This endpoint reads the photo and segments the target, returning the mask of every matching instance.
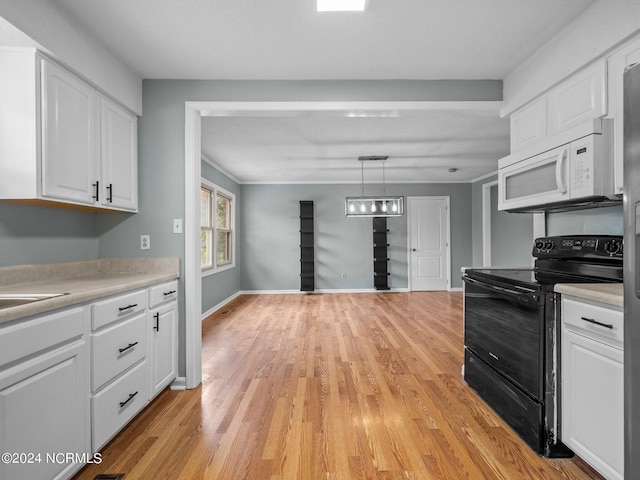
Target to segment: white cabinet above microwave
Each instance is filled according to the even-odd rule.
[[[517,152],[500,160],[498,175],[499,194],[498,209],[518,212],[557,211],[588,207],[598,205],[620,203],[621,199],[614,195],[613,179],[612,124],[610,119],[597,119],[580,125],[549,139],[534,147]]]

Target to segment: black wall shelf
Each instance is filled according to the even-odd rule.
[[[387,238],[388,229],[387,228],[387,217],[373,217],[373,240],[374,274],[374,287],[378,290],[390,290],[389,283],[389,277],[390,275],[388,267],[389,258],[388,257],[388,250],[389,246]]]
[[[300,201],[300,266],[301,264],[300,273],[301,291],[314,291],[315,287],[315,265],[314,260],[315,256],[314,247],[314,201]]]

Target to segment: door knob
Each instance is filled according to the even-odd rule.
[[[413,250],[414,252],[418,250],[416,248],[412,248],[412,252]]]

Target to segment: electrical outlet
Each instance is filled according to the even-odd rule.
[[[141,235],[140,238],[140,249],[142,250],[146,250],[150,249],[150,235]]]
[[[173,219],[173,233],[175,234],[179,234],[183,233],[182,219]]]

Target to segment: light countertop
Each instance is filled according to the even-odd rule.
[[[592,284],[556,284],[554,290],[556,292],[598,302],[620,307],[624,307],[623,283],[596,283]]]
[[[20,293],[37,294],[46,293],[51,294],[64,293],[65,295],[21,305],[0,309],[0,324],[6,322],[78,304],[175,279],[179,277],[179,258],[149,258],[147,259],[104,259],[36,265],[28,265],[0,268],[0,294],[11,294]]]

